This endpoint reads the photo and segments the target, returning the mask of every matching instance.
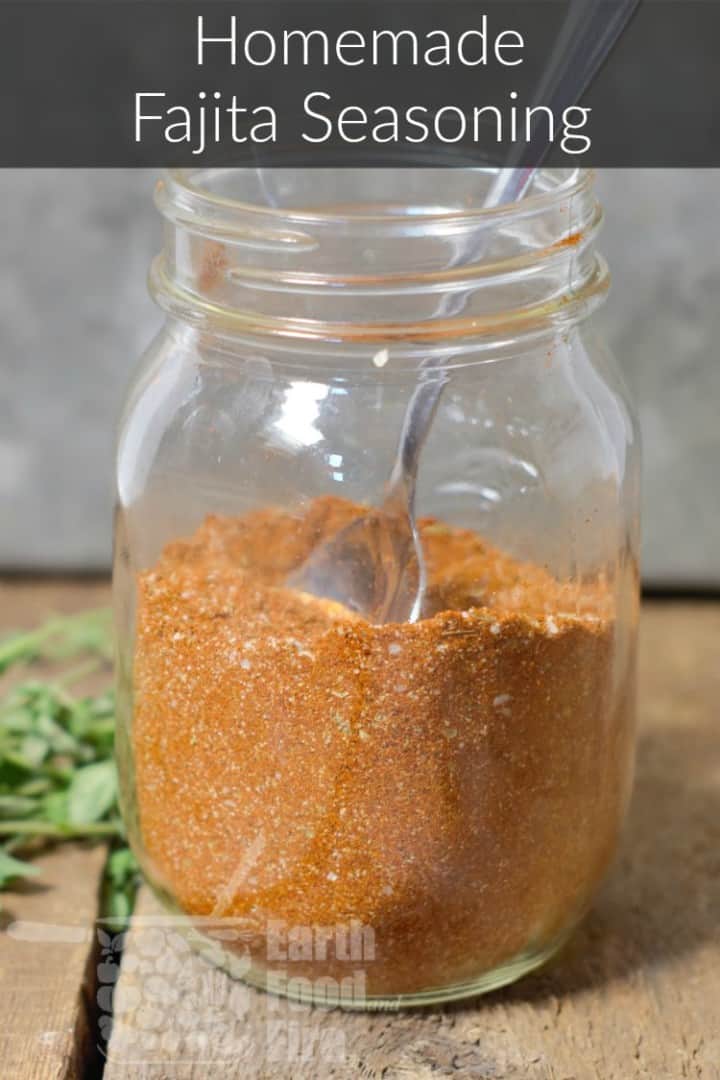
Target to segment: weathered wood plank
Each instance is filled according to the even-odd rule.
[[[4,1080],[71,1080],[84,1076],[92,1058],[95,1035],[88,1023],[86,1000],[94,998],[95,937],[94,924],[98,914],[99,885],[106,853],[103,846],[65,845],[41,854],[35,861],[40,875],[0,895],[0,1076]],[[0,582],[0,632],[35,627],[51,614],[76,611],[108,603],[108,586],[101,582],[80,582],[15,580]],[[16,677],[12,673],[0,681],[0,687],[5,688]]]
[[[115,1021],[106,1080],[241,1078],[245,1080],[319,1080],[355,1076],[388,1080],[432,1080],[443,1075],[510,1080],[716,1080],[720,1075],[720,738],[720,604],[651,603],[644,610],[640,671],[640,740],[636,790],[619,859],[590,916],[565,952],[541,973],[485,998],[440,1010],[400,1014],[353,1014],[296,1006],[255,992],[215,971],[199,957],[186,953],[167,930],[153,939],[146,922],[158,910],[148,892],[143,893],[136,923],[130,932],[115,1001]]]
[[[106,605],[110,602],[109,584],[103,579],[76,579],[50,578],[42,580],[20,577],[0,579],[0,631],[4,634],[17,629],[31,629],[39,625],[50,616],[57,613],[72,613]]]
[[[83,1075],[91,1041],[82,986],[92,971],[99,882],[105,858],[104,848],[69,845],[46,853],[36,860],[41,876],[4,894],[0,923],[0,1073],[4,1080],[72,1080]]]

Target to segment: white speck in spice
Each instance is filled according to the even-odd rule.
[[[501,631],[501,627],[499,623],[493,622],[490,626],[490,632],[494,635],[498,635]]]
[[[402,651],[402,647],[397,643],[391,643],[388,648],[389,655],[399,655]]]
[[[245,670],[249,670],[253,667],[251,663],[248,659],[244,658],[240,662],[240,667]]]
[[[548,633],[552,635],[559,633],[559,629],[555,621],[551,616],[546,616],[546,625]]]
[[[331,871],[327,873],[327,880],[330,881],[336,881],[338,877],[338,876],[335,872]]]
[[[511,695],[507,693],[503,693],[495,696],[493,703],[495,707],[501,706],[507,703],[511,700]]]
[[[376,353],[373,357],[373,363],[376,368],[381,368],[385,366],[389,359],[389,352],[387,348],[383,348]]]

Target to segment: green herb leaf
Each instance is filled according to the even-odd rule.
[[[106,865],[102,902],[103,915],[109,920],[111,928],[120,931],[126,928],[127,920],[132,913],[135,897],[140,881],[140,868],[130,848],[122,847],[112,852]]]
[[[68,794],[68,817],[71,824],[76,825],[97,822],[106,814],[115,803],[117,798],[117,776],[114,761],[108,760],[92,764],[78,770],[71,781]]]
[[[25,681],[0,698],[0,837],[5,846],[0,848],[0,889],[16,878],[36,873],[34,866],[9,854],[20,850],[33,851],[46,844],[73,838],[110,840],[115,846],[109,855],[103,879],[102,914],[123,929],[132,910],[141,875],[136,859],[122,839],[123,831],[117,804],[117,780],[113,757],[115,722],[114,696],[110,690],[78,699],[67,688],[112,654],[107,610],[51,619],[35,631],[13,635],[0,642],[0,674],[14,664],[28,664],[39,658],[56,662],[92,657],[90,661],[60,672],[51,682]]]
[[[60,825],[67,824],[69,820],[68,797],[68,790],[56,790],[49,793],[44,799],[39,809],[41,819],[53,824]]]
[[[35,799],[18,795],[0,795],[0,820],[10,820],[14,818],[22,818],[33,813],[36,809],[37,803]]]
[[[37,874],[38,870],[33,865],[15,858],[3,850],[0,850],[0,888],[4,887],[8,883],[18,878],[33,876]]]
[[[139,866],[134,854],[129,847],[124,847],[113,852],[108,859],[107,873],[111,879],[124,884],[130,878],[139,873]]]
[[[20,745],[20,752],[23,759],[31,764],[33,770],[37,769],[45,759],[49,751],[49,747],[47,741],[39,735],[30,733],[23,738]]]
[[[16,663],[27,663],[39,658],[62,660],[70,659],[84,653],[110,658],[112,651],[110,631],[110,613],[105,609],[82,613],[72,616],[61,616],[50,619],[43,626],[32,632],[11,635],[0,642],[0,674]]]

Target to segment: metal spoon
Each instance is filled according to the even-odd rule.
[[[426,570],[415,518],[414,503],[419,459],[449,375],[443,364],[425,362],[406,411],[394,462],[380,505],[354,520],[328,541],[318,546],[303,566],[290,577],[289,584],[296,589],[340,602],[376,624],[417,621],[422,615],[426,586]],[[603,63],[637,5],[638,0],[622,0],[609,9],[604,0],[576,0],[570,7],[550,59],[545,77],[534,96],[556,109],[580,98]],[[513,166],[500,170],[483,205],[487,209],[523,198],[543,157],[532,140],[517,154]]]

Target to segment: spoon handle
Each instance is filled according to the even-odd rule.
[[[544,100],[555,111],[580,98],[592,81],[637,7],[640,0],[571,0],[544,76],[533,97],[538,101]],[[448,378],[443,366],[436,364],[424,371],[432,371],[432,377],[421,376],[408,404],[398,444],[396,459],[385,490],[383,508],[388,511],[404,505],[414,521],[414,498],[419,458]],[[517,201],[523,197],[544,155],[538,147],[537,127],[527,146],[516,152],[509,167],[499,170],[483,204],[486,209]]]
[[[405,507],[412,521],[414,517],[414,500],[419,458],[434,418],[437,407],[449,377],[446,364],[434,362],[431,366],[426,362],[421,367],[421,375],[407,406],[399,439],[395,462],[385,490],[383,509],[389,513],[395,508]],[[488,207],[518,200],[525,194],[535,172],[534,168],[508,168],[500,171],[493,184],[484,205]]]
[[[433,421],[436,410],[449,376],[444,366],[436,366],[431,369],[435,377],[429,379],[423,371],[406,408],[392,472],[386,484],[382,507],[387,514],[397,511],[405,514],[409,512],[410,520],[414,522],[414,502],[419,458]]]

